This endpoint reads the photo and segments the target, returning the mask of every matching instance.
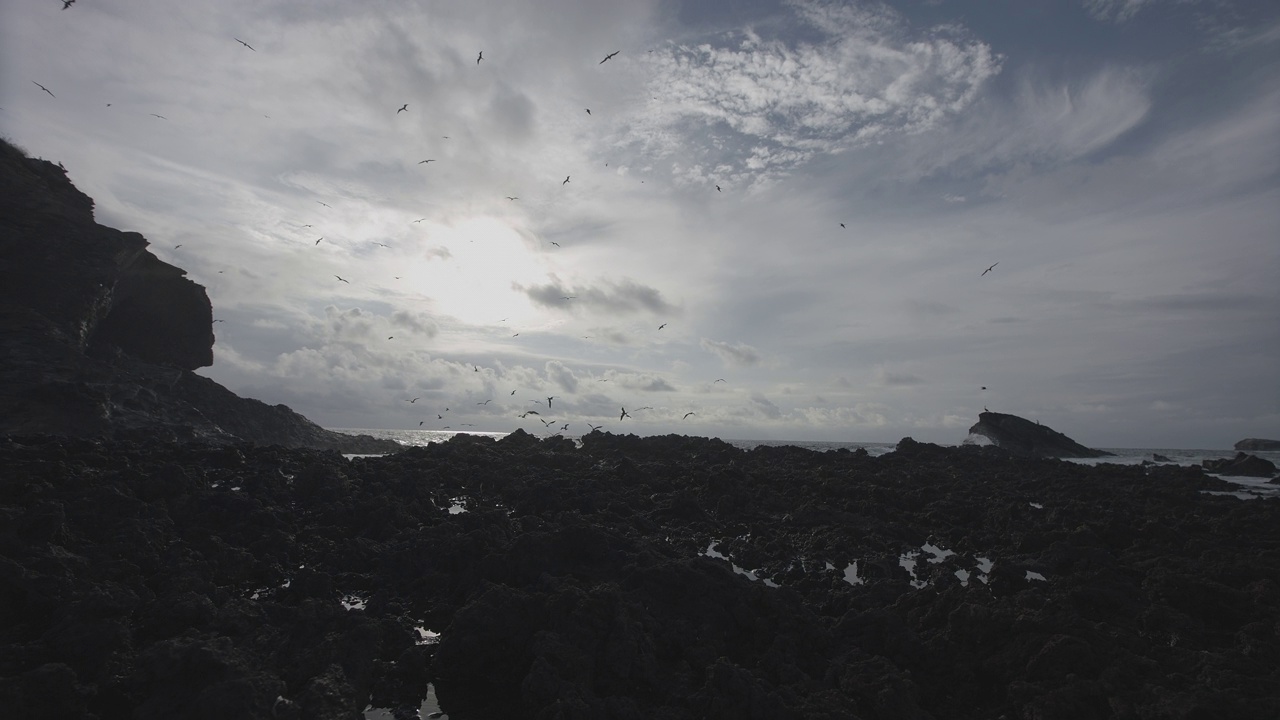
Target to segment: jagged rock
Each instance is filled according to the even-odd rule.
[[[1280,451],[1280,440],[1263,439],[1255,438],[1249,438],[1237,442],[1232,448],[1241,451]]]
[[[997,446],[1016,455],[1031,457],[1076,458],[1092,458],[1109,456],[1113,453],[1087,448],[1061,433],[1039,424],[1013,415],[983,411],[979,417],[979,422],[969,429],[969,433],[987,437]]]
[[[1236,456],[1232,458],[1215,460],[1207,459],[1201,462],[1206,471],[1225,475],[1259,477],[1270,477],[1276,474],[1277,470],[1276,465],[1265,459],[1242,452],[1238,452]]]
[[[1174,462],[1169,458],[1161,454],[1157,453],[1153,453],[1152,461],[1159,463],[1163,463]]]
[[[93,218],[93,201],[74,187],[61,166],[28,157],[8,143],[0,142],[0,337],[0,434],[51,434],[82,437],[275,444],[362,453],[394,452],[399,444],[326,431],[290,409],[243,398],[192,371],[213,363],[212,309],[204,288],[185,277],[185,271],[156,259],[143,236],[98,225]]]

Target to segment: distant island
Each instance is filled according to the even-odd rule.
[[[1280,440],[1250,438],[1246,438],[1234,444],[1233,449],[1241,451],[1280,451]]]
[[[987,437],[994,445],[1015,455],[1026,457],[1059,458],[1093,458],[1111,456],[1109,452],[1087,448],[1063,434],[1041,424],[1013,415],[987,411],[980,413],[978,422],[969,429],[969,434]]]

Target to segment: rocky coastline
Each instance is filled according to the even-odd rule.
[[[261,446],[15,437],[0,442],[0,707],[24,718],[359,718],[365,706],[417,708],[430,682],[449,718],[1072,718],[1272,718],[1280,716],[1280,501],[1205,494],[1229,486],[1195,467],[1087,465],[1019,457],[995,447],[946,448],[904,440],[886,456],[768,446],[745,452],[720,441],[678,436],[643,438],[592,433],[577,443],[517,432],[501,440],[467,436],[382,457],[347,459],[336,452]]]

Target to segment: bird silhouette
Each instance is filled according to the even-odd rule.
[[[315,245],[318,246],[318,245],[324,238],[322,237],[320,238],[319,238],[315,241]]]
[[[602,64],[607,61],[619,54],[620,51],[615,51],[605,56],[606,57],[598,64]]]
[[[620,422],[624,419],[631,416],[626,412],[625,408],[621,408],[621,412],[619,420]]]
[[[590,109],[588,108],[586,108],[586,112],[589,116],[590,115],[592,114]]]
[[[847,230],[845,223],[841,222],[843,223],[839,223],[839,224],[841,228],[846,228]]]
[[[715,186],[718,192],[722,192],[721,187],[718,185]]]
[[[547,398],[547,404],[548,408],[550,408],[552,404],[552,400],[554,399],[554,396],[550,396],[548,397]]]
[[[178,248],[182,247],[182,244],[178,244],[174,246],[174,249],[178,249]]]
[[[510,201],[514,201],[519,199],[518,197],[512,196],[504,196]]]
[[[525,418],[529,415],[540,415],[540,413],[536,411],[527,411],[518,416],[521,418]]]
[[[596,425],[592,425],[588,423],[588,426],[592,432],[600,430],[602,426]]]
[[[552,241],[549,243],[558,247],[562,247],[561,246],[558,242]]]
[[[340,281],[345,283],[350,284],[349,281],[346,280],[337,275],[335,275],[335,279],[336,278]]]
[[[713,384],[717,383],[726,382],[726,380],[722,378],[721,378],[714,381]]]
[[[321,201],[317,201],[318,203],[327,208],[328,208],[332,209],[330,205]]]
[[[389,340],[394,339],[394,336],[389,336],[387,339]]]
[[[412,221],[414,223],[420,223],[427,218],[422,218]]]
[[[570,176],[567,175],[565,179],[562,183],[562,185],[568,183],[570,179]]]
[[[682,419],[687,419],[690,415],[694,415],[697,413],[693,412],[689,412],[685,414]]]
[[[407,401],[410,403],[416,403],[416,401],[420,399],[420,397],[416,397]]]
[[[667,323],[663,323],[657,328],[660,330],[666,327],[667,325]]]
[[[252,51],[256,51],[254,48],[247,43],[237,38],[234,38],[236,41]]]
[[[483,51],[479,52],[476,62],[478,66],[483,58]]]
[[[63,0],[64,5],[62,9],[65,10],[67,9],[77,1],[75,0]]]
[[[434,159],[424,159],[426,160],[419,161],[418,165],[419,164],[424,164],[428,163],[433,162],[436,160]]]
[[[403,105],[402,106],[402,107],[397,110],[397,115],[401,112],[407,111],[407,103]]]
[[[56,96],[46,87],[35,81],[31,81],[35,84],[41,89],[52,97],[56,98]]]
[[[999,264],[998,263],[997,261],[996,263],[994,263],[989,267],[985,270],[983,272],[980,276],[980,277],[992,271],[995,266]]]
[[[510,396],[514,396],[514,395],[516,392],[516,390],[512,390],[510,394]]]
[[[167,118],[161,115],[153,113],[150,113],[151,116],[161,119],[167,120]]]
[[[490,401],[491,403],[492,399],[488,399],[486,400],[487,401],[475,403],[478,405],[482,405],[480,406],[487,405]]]

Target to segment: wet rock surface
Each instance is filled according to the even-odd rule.
[[[59,165],[31,158],[0,139],[0,353],[0,434],[43,434],[122,439],[153,438],[229,443],[246,442],[341,450],[352,453],[394,451],[395,443],[368,437],[358,438],[325,430],[288,408],[241,397],[193,371],[213,363],[212,308],[204,288],[185,277],[185,271],[157,259],[143,236],[99,225],[94,220],[92,199],[77,190]]]
[[[1235,457],[1215,460],[1205,460],[1201,463],[1206,471],[1225,475],[1257,477],[1265,477],[1269,478],[1275,475],[1277,471],[1276,465],[1269,460],[1238,451]]]
[[[1061,461],[1018,459],[996,448],[946,448],[907,441],[885,456],[772,447],[744,451],[712,439],[587,435],[580,444],[517,433],[502,440],[466,436],[384,457],[347,460],[337,453],[269,447],[97,442],[31,436],[0,443],[0,705],[25,718],[355,718],[363,707],[416,707],[430,683],[451,718],[1272,718],[1280,716],[1280,499],[1243,500],[1201,492],[1229,486],[1197,468],[1075,465]]]

